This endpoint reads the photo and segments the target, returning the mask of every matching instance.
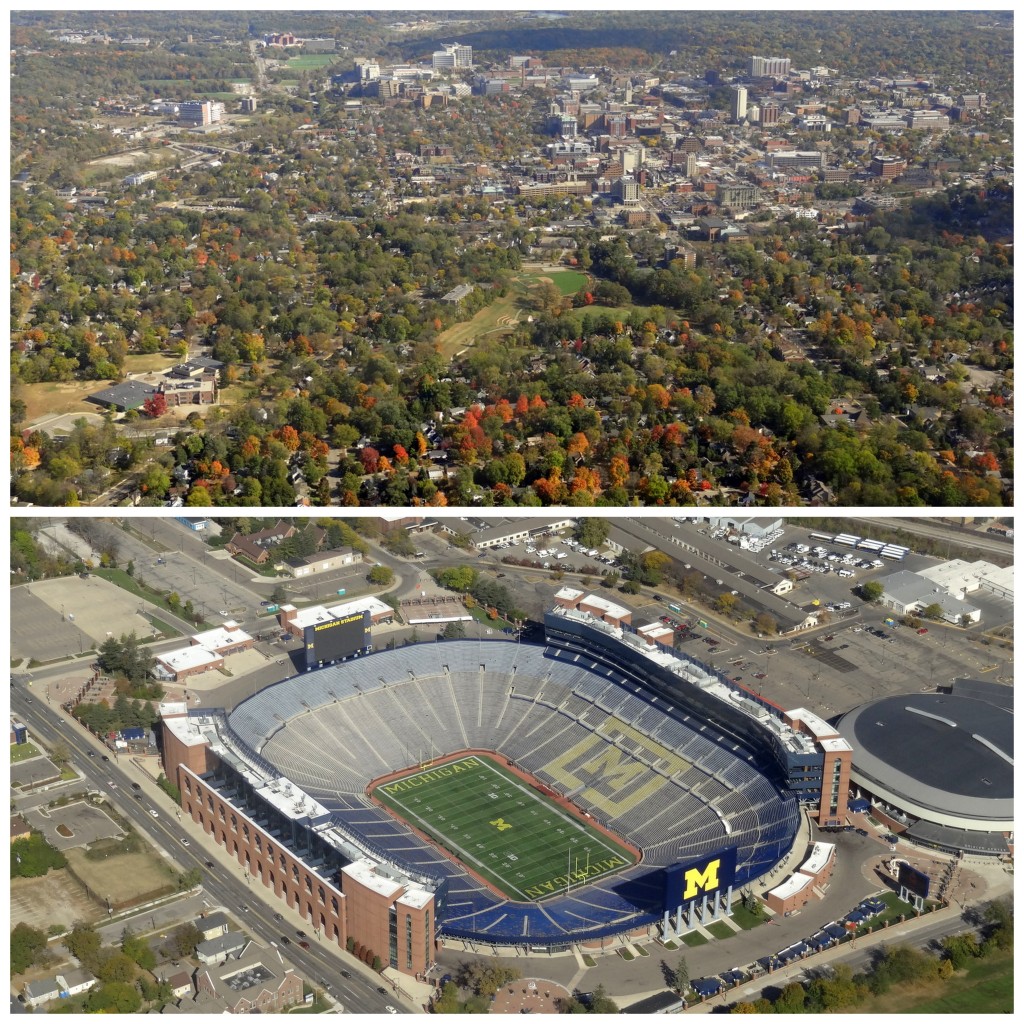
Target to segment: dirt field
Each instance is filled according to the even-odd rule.
[[[110,631],[119,636],[134,631],[140,638],[149,637],[154,628],[138,611],[142,601],[134,595],[100,578],[92,577],[85,580],[75,577],[41,580],[17,589],[17,599],[11,602],[11,656],[35,658],[44,661],[79,653],[104,641]]]
[[[89,162],[88,166],[104,166],[131,167],[140,162],[146,160],[151,156],[145,150],[137,150],[135,151],[128,151],[99,158]]]
[[[124,902],[147,894],[174,882],[177,874],[173,867],[155,853],[136,853],[115,855],[103,860],[87,860],[84,850],[72,849],[65,854],[78,875],[97,893],[110,894],[114,902]]]
[[[92,900],[67,871],[63,870],[50,871],[42,878],[27,879],[17,878],[11,880],[10,927],[22,922],[45,931],[51,924],[73,925],[77,921],[93,921],[100,917],[104,908]]]
[[[97,414],[99,407],[84,400],[88,395],[101,389],[101,382],[90,381],[77,383],[43,383],[23,385],[18,391],[18,395],[26,404],[26,416],[25,425],[30,426],[39,426],[43,422],[58,416],[68,414]]]

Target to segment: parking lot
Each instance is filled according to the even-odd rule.
[[[81,801],[61,807],[45,810],[35,810],[24,812],[28,823],[42,832],[49,843],[61,851],[86,846],[100,839],[123,835],[122,829],[102,810]]]
[[[133,631],[140,637],[150,637],[155,628],[139,611],[141,602],[138,597],[98,577],[69,576],[35,581],[12,590],[11,613],[11,654],[13,658],[32,658],[41,662],[76,656],[97,647],[113,632],[119,635]]]

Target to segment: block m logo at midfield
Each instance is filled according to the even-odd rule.
[[[613,716],[608,716],[600,727],[600,733],[588,736],[543,767],[564,791],[578,793],[581,803],[593,806],[612,817],[627,812],[647,800],[676,773],[682,774],[690,767],[690,763]],[[651,771],[642,761],[609,742],[614,737],[641,749],[641,755],[651,763],[661,763],[665,772],[664,776]]]
[[[724,895],[735,879],[736,847],[721,850],[696,862],[678,863],[665,869],[666,886],[665,907],[670,910],[694,901],[699,901],[720,891]]]

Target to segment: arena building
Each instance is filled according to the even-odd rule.
[[[543,646],[501,641],[449,641],[376,652],[293,677],[245,700],[232,711],[163,706],[165,770],[180,788],[184,813],[229,849],[249,873],[327,938],[373,951],[400,973],[422,974],[432,961],[435,941],[448,937],[549,950],[606,936],[636,933],[659,923],[664,934],[679,934],[730,911],[734,889],[754,883],[790,853],[804,804],[822,825],[845,822],[850,747],[829,725],[804,709],[786,712],[709,667],[586,609],[594,603],[583,594],[546,615]],[[556,805],[570,834],[591,826],[638,856],[566,865],[565,871],[512,897],[489,882],[469,853],[440,840],[426,819],[405,819],[372,797],[375,785],[397,793],[413,786],[382,782],[408,769],[419,786],[478,758],[514,775],[522,797],[546,794]],[[488,824],[501,833],[515,822],[496,814]]]
[[[913,842],[951,852],[1006,855],[1013,844],[1013,736],[1012,689],[1003,685],[973,680],[958,680],[948,693],[919,693],[889,697],[867,703],[843,715],[838,724],[853,747],[852,783],[873,803],[873,815]]]

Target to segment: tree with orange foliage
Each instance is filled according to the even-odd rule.
[[[409,461],[409,456],[407,450],[400,444],[395,444],[393,448],[395,460],[398,465],[406,465]]]
[[[525,416],[529,409],[529,400],[525,394],[521,394],[518,399],[515,406],[515,412],[516,416],[521,417]]]
[[[274,432],[274,436],[279,439],[284,446],[291,452],[296,452],[300,446],[300,437],[298,431],[290,425],[286,424],[278,430]]]
[[[630,469],[628,459],[621,455],[617,455],[612,457],[609,464],[608,471],[609,481],[612,487],[619,487],[624,486],[629,477]]]
[[[583,455],[590,447],[589,441],[584,433],[576,432],[569,440],[566,446],[566,453],[571,456]]]

